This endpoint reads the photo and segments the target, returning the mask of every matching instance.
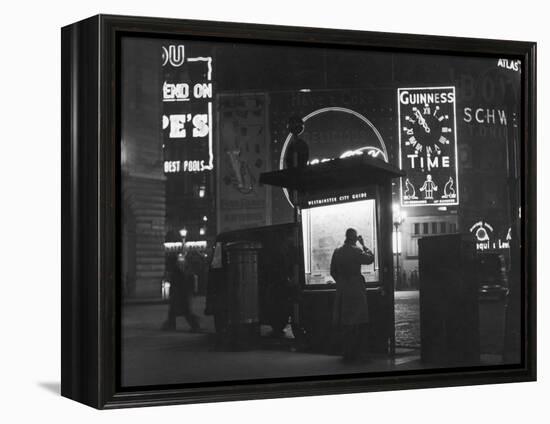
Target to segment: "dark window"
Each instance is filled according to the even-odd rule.
[[[429,223],[423,223],[423,234],[429,234]]]
[[[432,234],[437,234],[438,232],[437,226],[437,222],[433,222],[432,225]]]
[[[445,234],[447,232],[446,223],[447,222],[441,222],[440,225],[440,233]]]
[[[414,226],[414,234],[416,235],[420,234],[420,225],[419,223],[415,223]]]

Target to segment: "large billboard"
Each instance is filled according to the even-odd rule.
[[[195,56],[189,55],[185,45],[179,44],[167,44],[162,47],[162,73],[163,83],[162,90],[163,112],[162,119],[164,159],[164,174],[197,173],[212,170],[214,161],[213,154],[212,101],[213,95],[212,66],[212,57],[207,55]]]
[[[226,93],[217,97],[220,104],[218,111],[217,173],[218,195],[217,208],[218,228],[219,232],[267,225],[271,224],[271,187],[259,184],[260,174],[270,170],[270,149],[269,128],[267,120],[268,99],[264,93]]]
[[[399,156],[400,162],[400,168],[406,172],[406,176],[401,179],[401,205],[406,206],[424,206],[459,205],[456,126],[456,100],[455,87],[421,87],[419,88],[398,88],[398,97]]]

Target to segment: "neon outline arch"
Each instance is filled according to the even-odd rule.
[[[368,125],[374,132],[383,150],[384,158],[385,162],[388,162],[388,155],[386,146],[381,135],[375,126],[364,116],[357,112],[347,108],[337,107],[326,107],[314,111],[302,118],[304,123],[309,119],[319,114],[332,111],[348,113],[358,118]],[[279,170],[284,169],[284,157],[292,135],[289,133],[286,138],[282,148],[279,163]],[[283,188],[284,195],[293,209],[294,205],[291,201],[287,189]],[[375,147],[373,146],[367,146],[356,150],[361,150],[367,147]]]

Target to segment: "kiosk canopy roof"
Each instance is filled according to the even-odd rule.
[[[308,166],[304,168],[294,168],[264,173],[260,177],[261,183],[304,192],[313,190],[343,188],[357,188],[372,184],[379,184],[393,178],[404,176],[404,172],[393,166],[381,160],[372,158],[367,155],[363,155],[340,159],[335,159],[324,163]]]

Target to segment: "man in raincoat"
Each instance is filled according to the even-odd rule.
[[[187,321],[192,332],[198,332],[200,329],[198,316],[193,313],[192,304],[195,276],[194,271],[189,259],[187,257],[182,264],[177,252],[168,252],[166,256],[165,266],[167,279],[171,282],[168,315],[168,316],[162,327],[163,330],[176,330],[176,317],[183,315]]]
[[[334,309],[334,325],[341,332],[343,348],[343,359],[347,362],[368,360],[368,355],[366,341],[369,318],[364,278],[361,273],[361,265],[374,263],[374,255],[364,244],[362,237],[357,235],[356,229],[351,228],[346,231],[344,245],[334,250],[332,258],[330,272],[336,283],[336,295]],[[361,249],[356,246],[357,240],[362,245]]]

